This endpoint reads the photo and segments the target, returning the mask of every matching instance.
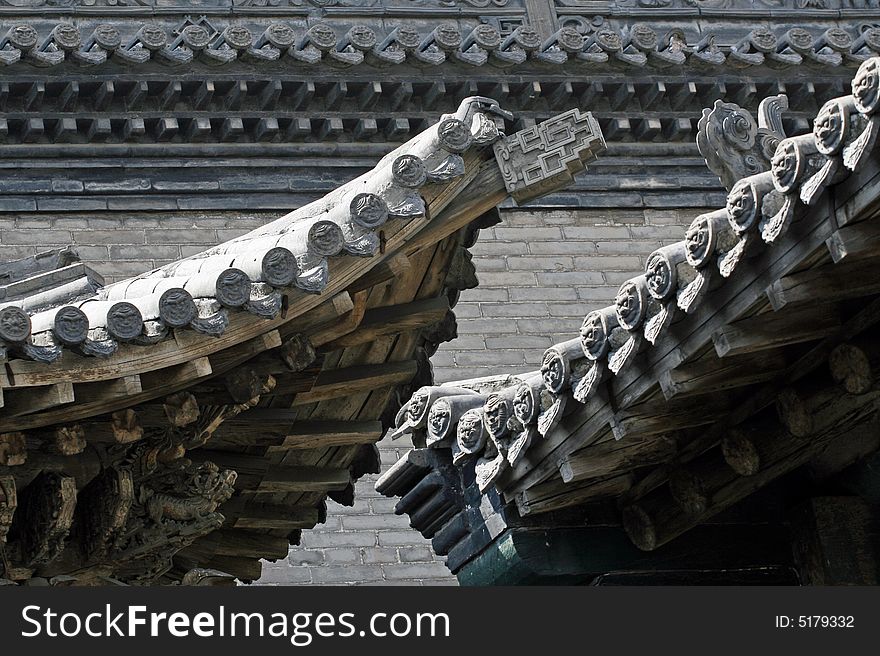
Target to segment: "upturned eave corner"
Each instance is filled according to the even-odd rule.
[[[320,518],[323,500],[299,509],[303,520],[285,520],[286,507],[240,496],[240,492],[326,492],[334,501],[353,502],[354,482],[365,473],[379,471],[375,443],[383,433],[382,420],[393,407],[393,388],[424,380],[424,353],[455,334],[449,319],[450,293],[476,284],[463,246],[507,192],[491,150],[514,117],[488,97],[468,97],[451,113],[381,159],[373,169],[317,200],[241,236],[125,280],[108,284],[68,250],[54,251],[7,265],[0,306],[0,341],[6,361],[0,422],[0,542],[5,551],[4,578],[21,582],[31,577],[95,583],[117,580],[138,584],[224,577],[186,572],[228,568],[243,581],[260,576],[256,558],[229,559],[220,530],[258,542],[251,530],[265,526],[287,530],[286,538],[275,536],[253,554],[272,558]],[[594,152],[602,136],[581,126],[579,115],[568,112],[552,134],[544,124],[536,127],[557,167],[517,187],[517,193],[546,193]],[[365,422],[305,422],[301,429],[313,441],[303,445],[294,406],[334,402],[347,393],[375,394],[376,402]],[[425,284],[403,283],[395,313],[368,303],[370,289],[398,276],[423,281],[424,269],[412,269],[413,254],[426,249],[443,253],[421,265],[433,269]],[[286,449],[322,448],[322,437],[329,448],[342,443],[338,464],[290,467],[283,459]],[[398,322],[412,335],[390,361],[357,349],[371,336],[401,332]],[[349,348],[366,362],[325,369],[325,353]],[[62,462],[48,474],[37,471],[46,458],[70,457],[75,469]],[[259,447],[261,453],[239,451],[242,445]]]
[[[718,102],[702,115],[698,145],[708,164],[729,190],[725,207],[696,216],[680,241],[660,247],[648,256],[643,273],[623,282],[611,305],[586,314],[578,334],[545,350],[539,370],[428,386],[417,390],[398,415],[395,434],[411,433],[419,466],[385,495],[402,495],[411,516],[440,511],[449,523],[435,531],[455,568],[462,567],[461,551],[473,558],[496,536],[560,511],[573,512],[598,502],[612,503],[619,528],[640,551],[655,551],[779,477],[824,452],[832,440],[853,440],[876,420],[873,348],[862,334],[878,321],[876,276],[863,276],[876,265],[876,222],[872,213],[877,194],[876,142],[880,127],[880,57],[863,61],[851,83],[851,94],[828,100],[819,110],[810,133],[787,137],[782,128],[786,96],[775,95],[760,104],[758,121],[736,104]],[[535,151],[544,154],[541,134],[552,134],[555,119],[497,142],[494,149],[501,169],[537,143]],[[564,179],[548,175],[531,187],[512,169],[506,190],[519,201]],[[576,168],[604,146],[598,133],[593,147],[584,147]],[[419,489],[429,485],[444,490],[419,504]],[[444,469],[444,476],[432,476],[430,462]],[[448,464],[456,465],[459,475],[450,482]],[[862,299],[852,307],[840,305],[841,299]],[[563,115],[576,124],[580,114],[574,110]],[[831,381],[816,369],[827,362]],[[771,404],[777,411],[772,417],[762,411]]]

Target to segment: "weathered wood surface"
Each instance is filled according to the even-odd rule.
[[[683,364],[676,368],[665,371],[659,377],[659,383],[664,396],[668,400],[678,397],[688,397],[715,393],[727,390],[731,390],[771,380],[782,372],[786,365],[786,359],[781,352],[763,352],[739,356],[726,356],[720,359],[711,354],[693,362]]]
[[[647,439],[631,438],[620,440],[610,440],[588,447],[565,458],[559,466],[560,475],[565,484],[604,476],[637,468],[661,463],[670,459],[675,455],[677,448],[674,438],[666,435],[657,435]]]
[[[758,471],[748,475],[741,475],[726,463],[720,449],[706,452],[686,464],[688,487],[701,498],[693,507],[679,494],[675,504],[669,504],[669,496],[676,497],[675,476],[670,476],[668,489],[658,489],[624,509],[625,528],[636,545],[645,550],[651,550],[671,540],[701,521],[729,507],[781,475],[805,463],[827,448],[835,448],[836,443],[845,443],[850,433],[866,422],[873,422],[876,414],[873,402],[867,404],[831,386],[816,392],[801,392],[802,402],[808,417],[809,435],[793,436],[786,425],[758,424],[754,425],[755,437],[750,440],[758,456]],[[880,398],[880,393],[875,389],[870,393],[873,398]]]
[[[875,507],[856,497],[813,497],[793,511],[791,518],[795,561],[802,583],[810,585],[877,585],[880,581],[880,566],[876,546],[880,537],[880,518]]]
[[[826,306],[818,308],[812,305],[808,307],[783,313],[768,312],[741,319],[722,328],[713,334],[712,339],[718,356],[722,358],[780,348],[788,345],[821,339],[840,327],[840,320],[835,306]]]

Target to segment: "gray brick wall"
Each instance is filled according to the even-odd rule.
[[[328,522],[303,533],[301,546],[292,548],[287,559],[264,563],[260,584],[273,585],[307,584],[336,585],[457,585],[457,581],[445,566],[445,559],[434,554],[428,541],[410,527],[407,515],[394,515],[393,508],[397,500],[383,497],[373,490],[377,475],[368,475],[359,480],[356,486],[355,504],[347,508],[328,500]],[[412,446],[404,437],[394,441],[386,438],[379,443],[383,472]]]
[[[521,209],[503,211],[501,223],[480,233],[479,240],[471,250],[480,283],[478,288],[463,292],[455,309],[458,320],[458,339],[441,346],[432,359],[436,381],[442,382],[502,373],[515,373],[539,366],[544,350],[554,343],[575,337],[586,313],[611,303],[621,283],[642,271],[647,257],[657,247],[681,239],[685,228],[703,209],[610,209]]]

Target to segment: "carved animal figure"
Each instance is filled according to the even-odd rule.
[[[142,486],[140,493],[140,502],[145,505],[148,516],[159,525],[165,518],[177,521],[187,521],[203,518],[216,511],[218,507],[232,496],[237,473],[231,470],[220,470],[212,463],[203,463],[188,481],[186,487],[187,496],[180,496],[163,492],[158,492]]]

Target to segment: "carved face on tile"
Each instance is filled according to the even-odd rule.
[[[777,40],[775,34],[768,29],[762,27],[756,29],[751,32],[750,37],[753,46],[758,50],[762,52],[770,52],[775,50],[777,45]]]
[[[629,281],[622,285],[615,299],[616,310],[619,322],[621,326],[629,330],[635,329],[641,321],[643,315],[644,309],[640,292],[636,282]]]
[[[726,207],[729,219],[738,231],[745,231],[751,227],[757,217],[757,209],[754,196],[753,188],[748,182],[741,180],[735,184],[728,195],[727,200]]]
[[[89,325],[88,319],[84,313],[76,307],[70,306],[60,308],[55,316],[53,332],[60,341],[65,344],[78,344],[82,342],[86,339],[88,333]]]
[[[796,184],[798,176],[798,154],[795,144],[791,141],[783,141],[777,149],[771,161],[771,170],[775,180],[778,189],[784,193],[790,191]]]
[[[54,28],[52,32],[54,38],[57,44],[62,48],[66,50],[72,50],[78,48],[81,42],[80,34],[74,25],[67,23],[61,23]]]
[[[584,48],[584,37],[575,28],[568,26],[564,26],[558,33],[557,37],[559,46],[564,50],[568,52],[578,52]]]
[[[363,25],[354,25],[348,33],[349,38],[354,46],[361,50],[368,50],[375,46],[377,41],[375,32],[367,26]]]
[[[481,450],[485,446],[486,436],[483,421],[482,412],[478,410],[469,410],[463,415],[459,421],[457,433],[457,439],[459,447],[464,451],[468,453],[475,453]]]
[[[646,280],[649,291],[656,298],[663,300],[673,292],[674,276],[670,263],[662,253],[658,252],[654,252],[648,258],[646,265]]]
[[[865,44],[872,50],[876,51],[880,50],[880,30],[876,27],[869,27],[861,32],[861,36],[864,40]]]
[[[634,25],[631,29],[631,37],[636,46],[640,49],[645,50],[652,50],[656,49],[658,41],[658,37],[655,31],[646,24],[641,23]]]
[[[164,292],[160,298],[159,303],[159,309],[160,315],[165,324],[173,328],[182,327],[187,325],[196,317],[196,308],[191,295],[181,288],[173,288]]]
[[[526,25],[522,25],[515,30],[514,37],[517,44],[524,49],[531,50],[540,47],[541,42],[541,38],[538,32],[533,27]]]
[[[858,110],[867,114],[873,114],[880,104],[880,65],[875,57],[862,63],[852,82],[852,93]]]
[[[266,30],[265,35],[266,39],[275,47],[281,49],[290,47],[295,42],[295,34],[292,28],[286,24],[282,23],[272,23]]]
[[[529,25],[521,25],[513,31],[513,40],[519,47],[525,50],[535,50],[541,46],[541,36],[536,29]]]
[[[552,351],[548,350],[544,355],[541,367],[541,374],[545,387],[552,392],[557,393],[562,389],[566,381],[566,369],[564,360],[560,355]]]
[[[461,34],[456,25],[448,22],[440,25],[435,31],[434,36],[435,40],[440,47],[447,50],[452,50],[458,48],[461,43]]]
[[[198,25],[189,25],[183,29],[181,35],[185,44],[190,48],[201,49],[206,48],[210,40],[210,36],[206,29]]]
[[[114,50],[121,45],[121,36],[114,26],[107,24],[100,24],[95,28],[94,35],[95,40],[98,46],[107,50]]]
[[[788,31],[787,35],[789,41],[794,48],[801,50],[812,50],[814,42],[812,35],[806,29],[795,27]]]
[[[525,426],[533,422],[537,415],[537,408],[531,387],[526,383],[521,383],[516,390],[513,401],[513,412],[515,417]]]
[[[699,216],[691,223],[686,232],[685,238],[687,258],[689,263],[693,266],[702,266],[705,262],[712,249],[711,238],[711,229],[709,225],[709,220],[704,216]]]
[[[622,42],[621,35],[617,32],[606,26],[604,26],[598,29],[595,35],[596,40],[603,49],[610,52],[616,52],[622,49]]]
[[[290,285],[293,281],[296,275],[297,269],[296,261],[293,255],[288,249],[281,247],[275,247],[267,251],[262,259],[261,268],[264,280],[270,284],[277,287],[284,287]]]
[[[161,26],[154,24],[149,24],[143,26],[139,32],[139,37],[144,47],[152,50],[164,47],[167,41],[167,36],[164,30]]]
[[[108,310],[107,317],[107,328],[109,333],[116,339],[125,340],[133,339],[139,336],[143,329],[143,321],[142,316],[137,307],[130,303],[126,302],[117,302]]]
[[[411,25],[404,24],[399,26],[396,33],[397,42],[405,49],[409,50],[417,47],[421,41],[421,37],[417,29]]]
[[[246,27],[239,25],[231,25],[224,30],[224,37],[227,43],[232,47],[236,49],[244,49],[251,46],[253,39],[251,33]]]
[[[842,51],[849,51],[852,45],[852,37],[846,30],[837,27],[833,27],[825,31],[824,36],[825,41],[834,49]]]
[[[828,155],[834,154],[842,147],[848,123],[848,113],[841,104],[833,100],[824,104],[814,122],[813,132],[819,152]]]
[[[500,45],[501,40],[499,32],[492,26],[488,24],[481,24],[475,28],[474,38],[479,47],[489,50],[496,48]]]
[[[582,348],[589,359],[598,359],[604,355],[607,349],[607,339],[606,328],[601,315],[600,311],[593,311],[586,316],[580,330]]]
[[[484,412],[486,428],[491,436],[496,438],[502,436],[508,432],[507,425],[511,415],[511,409],[510,404],[507,400],[496,394],[491,394],[484,405]]]
[[[451,416],[451,411],[448,403],[442,399],[432,404],[427,420],[427,431],[429,436],[435,440],[439,440],[444,438],[448,432]]]
[[[311,44],[320,49],[331,49],[336,43],[336,35],[332,28],[326,24],[319,23],[309,28],[308,32],[309,40]]]
[[[418,425],[423,418],[428,400],[428,392],[423,390],[417,390],[412,396],[409,403],[408,418],[412,425]]]
[[[341,249],[344,240],[341,228],[333,222],[328,220],[319,220],[312,224],[309,230],[307,239],[308,241],[309,250],[317,255],[326,256],[338,254]]]
[[[216,299],[224,305],[236,307],[242,306],[249,300],[251,289],[251,284],[249,279],[245,273],[237,269],[231,268],[220,273],[217,278],[216,285]]]
[[[37,37],[37,32],[33,27],[27,24],[17,24],[12,29],[10,35],[10,40],[15,47],[25,50],[28,50],[36,45]]]

